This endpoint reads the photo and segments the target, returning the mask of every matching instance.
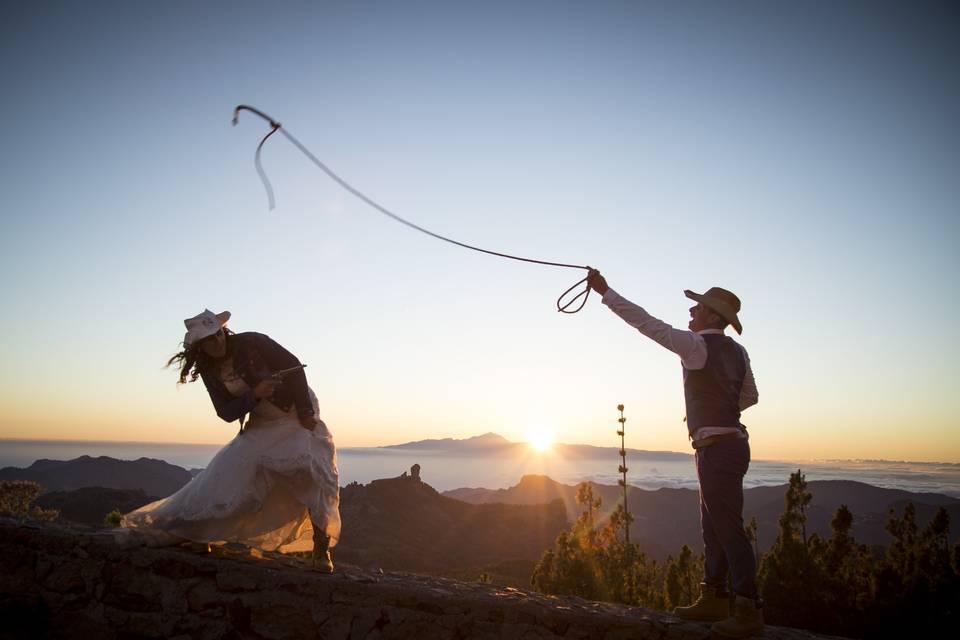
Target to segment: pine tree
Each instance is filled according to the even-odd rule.
[[[786,509],[781,519],[785,517],[788,521],[787,525],[792,535],[796,535],[798,529],[802,541],[806,544],[807,540],[806,527],[806,509],[812,499],[812,494],[808,491],[804,473],[799,469],[796,473],[791,474],[786,497]],[[784,526],[783,521],[780,526]]]
[[[831,538],[824,540],[818,534],[804,536],[805,508],[810,502],[802,473],[792,474],[786,497],[786,509],[780,520],[780,531],[774,547],[763,557],[759,579],[765,604],[765,617],[769,623],[803,628],[819,632],[869,638],[902,637],[934,637],[944,629],[952,628],[960,613],[960,572],[960,545],[950,547],[949,514],[942,506],[923,529],[918,525],[916,507],[911,503],[906,503],[901,516],[891,510],[886,528],[892,539],[878,566],[869,549],[855,540],[853,534],[854,515],[844,504],[835,513],[831,523]]]
[[[554,549],[546,551],[535,568],[531,580],[532,587],[545,593],[576,595],[591,599],[603,599],[605,591],[597,557],[598,537],[595,525],[595,514],[603,504],[600,498],[594,498],[591,483],[584,482],[577,486],[576,502],[584,509],[569,531],[561,532],[555,543]]]
[[[790,481],[785,496],[785,510],[779,520],[779,532],[774,546],[763,558],[758,575],[759,588],[765,603],[764,613],[768,623],[788,626],[813,628],[810,623],[817,624],[817,615],[825,598],[823,591],[825,581],[808,544],[805,527],[806,519],[806,509],[812,498],[802,472],[798,471],[790,476]],[[816,548],[824,544],[817,535],[811,545]]]
[[[577,488],[576,502],[584,509],[575,524],[574,530],[578,533],[591,539],[591,541],[595,541],[596,537],[596,518],[595,514],[598,513],[602,505],[602,500],[599,496],[594,498],[592,483],[586,482],[581,482]]]
[[[940,630],[952,627],[960,614],[960,580],[949,549],[949,516],[942,506],[921,532],[916,520],[916,509],[912,503],[907,503],[900,518],[891,510],[886,528],[893,538],[875,578],[875,593],[868,617],[868,636],[905,635],[913,637],[932,637]]]
[[[695,556],[689,546],[685,544],[676,559],[669,555],[665,567],[664,583],[663,590],[664,608],[669,611],[678,606],[686,606],[695,601],[699,594],[699,585],[703,579],[703,555]]]
[[[822,548],[813,553],[821,568],[826,582],[823,588],[826,596],[821,612],[820,621],[820,630],[847,635],[855,635],[862,631],[865,612],[872,596],[872,561],[867,547],[857,543],[852,534],[854,516],[846,505],[840,505],[831,522],[831,537]]]

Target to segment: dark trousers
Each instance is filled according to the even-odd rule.
[[[756,572],[756,560],[753,549],[744,529],[742,513],[743,507],[743,494],[742,481],[750,462],[750,452],[748,440],[744,438],[717,443],[696,451],[696,464],[700,487],[700,507],[705,559],[704,565],[705,583],[717,587],[726,587],[728,569],[732,576],[733,588],[736,594],[753,599],[757,599]]]

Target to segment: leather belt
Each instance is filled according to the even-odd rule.
[[[715,444],[732,440],[746,438],[746,434],[743,432],[738,432],[734,433],[722,434],[707,437],[697,440],[691,442],[692,447],[696,450]]]

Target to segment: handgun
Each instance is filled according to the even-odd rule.
[[[306,364],[302,364],[286,369],[271,373],[267,378],[276,382],[282,382],[284,378],[288,376],[293,373],[301,370],[307,366]]]

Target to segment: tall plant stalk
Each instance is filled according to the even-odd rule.
[[[628,508],[626,475],[628,470],[626,465],[625,434],[625,428],[624,405],[621,404],[616,407],[620,413],[620,417],[618,421],[621,424],[616,434],[621,437],[621,446],[619,452],[621,459],[621,463],[618,470],[623,477],[617,482],[622,488],[623,494],[624,528],[625,540],[628,544],[630,540],[629,533],[630,520]]]

